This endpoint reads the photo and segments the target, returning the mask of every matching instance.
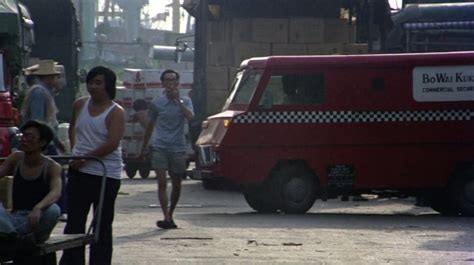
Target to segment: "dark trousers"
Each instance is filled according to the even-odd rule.
[[[91,204],[95,212],[99,204],[99,200],[101,181],[102,177],[79,172],[71,169],[68,173],[67,199],[68,209],[68,218],[64,233],[69,234],[85,233],[87,217]],[[100,224],[99,241],[90,247],[90,265],[111,265],[113,248],[112,235],[112,225],[114,217],[114,212],[115,202],[120,186],[120,180],[107,178],[106,187],[102,212],[102,219]],[[61,265],[81,265],[85,264],[85,247],[79,247],[73,249],[65,250],[60,262]]]

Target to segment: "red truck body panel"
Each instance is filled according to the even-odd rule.
[[[249,59],[242,64],[242,69],[263,69],[263,73],[249,104],[230,104],[224,113],[209,117],[197,143],[197,147],[211,145],[218,158],[214,163],[201,164],[199,169],[244,185],[259,185],[265,181],[281,161],[304,161],[318,178],[320,184],[327,185],[333,167],[340,165],[351,169],[352,187],[358,189],[400,188],[404,189],[417,188],[444,187],[458,164],[465,162],[472,163],[474,159],[474,98],[443,101],[437,99],[420,101],[414,91],[414,76],[419,69],[428,71],[444,71],[442,67],[460,67],[468,70],[468,75],[454,76],[452,82],[446,82],[454,85],[458,78],[474,84],[474,52],[450,53],[336,56],[284,56]],[[318,73],[323,75],[325,88],[324,103],[308,105],[274,105],[269,109],[262,108],[259,104],[271,76],[289,74],[306,74]],[[428,84],[432,75],[419,75]],[[226,119],[231,121],[225,130],[221,125]],[[373,85],[378,79],[382,85]]]

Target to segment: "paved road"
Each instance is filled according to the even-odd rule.
[[[155,221],[161,217],[161,212],[157,205],[155,179],[124,179],[117,202],[114,226],[114,264],[275,264],[279,263],[296,264],[474,264],[474,225],[473,218],[453,218],[440,216],[428,208],[412,206],[412,199],[397,199],[393,200],[372,198],[365,202],[343,202],[336,200],[325,202],[317,201],[314,207],[306,215],[257,214],[248,207],[240,193],[229,191],[208,191],[203,189],[199,181],[185,180],[182,197],[175,217],[179,230],[161,230],[155,227]],[[63,223],[56,228],[57,232],[62,231]]]

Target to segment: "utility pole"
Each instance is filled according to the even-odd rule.
[[[208,9],[208,0],[200,0],[196,17],[195,37],[194,70],[194,81],[192,97],[195,111],[195,122],[193,122],[192,130],[198,134],[192,133],[191,135],[193,142],[197,139],[200,129],[201,122],[207,117],[207,84],[206,80],[207,70],[207,45],[208,41],[207,37]]]
[[[180,10],[180,0],[173,0],[172,5],[172,11],[173,9],[172,18],[172,31],[176,33],[179,33],[180,31],[180,15],[181,17]]]

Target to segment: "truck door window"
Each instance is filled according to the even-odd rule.
[[[323,74],[292,74],[290,75],[277,75],[271,76],[260,101],[259,105],[263,105],[270,97],[272,100],[272,105],[291,105],[295,104],[300,105],[319,104],[324,102],[325,89],[324,86],[324,78]]]
[[[242,78],[240,82],[236,82],[236,85],[233,92],[232,92],[230,98],[231,96],[232,103],[239,104],[249,104],[257,86],[260,80],[261,74],[257,72],[250,72],[247,74],[243,74]]]

